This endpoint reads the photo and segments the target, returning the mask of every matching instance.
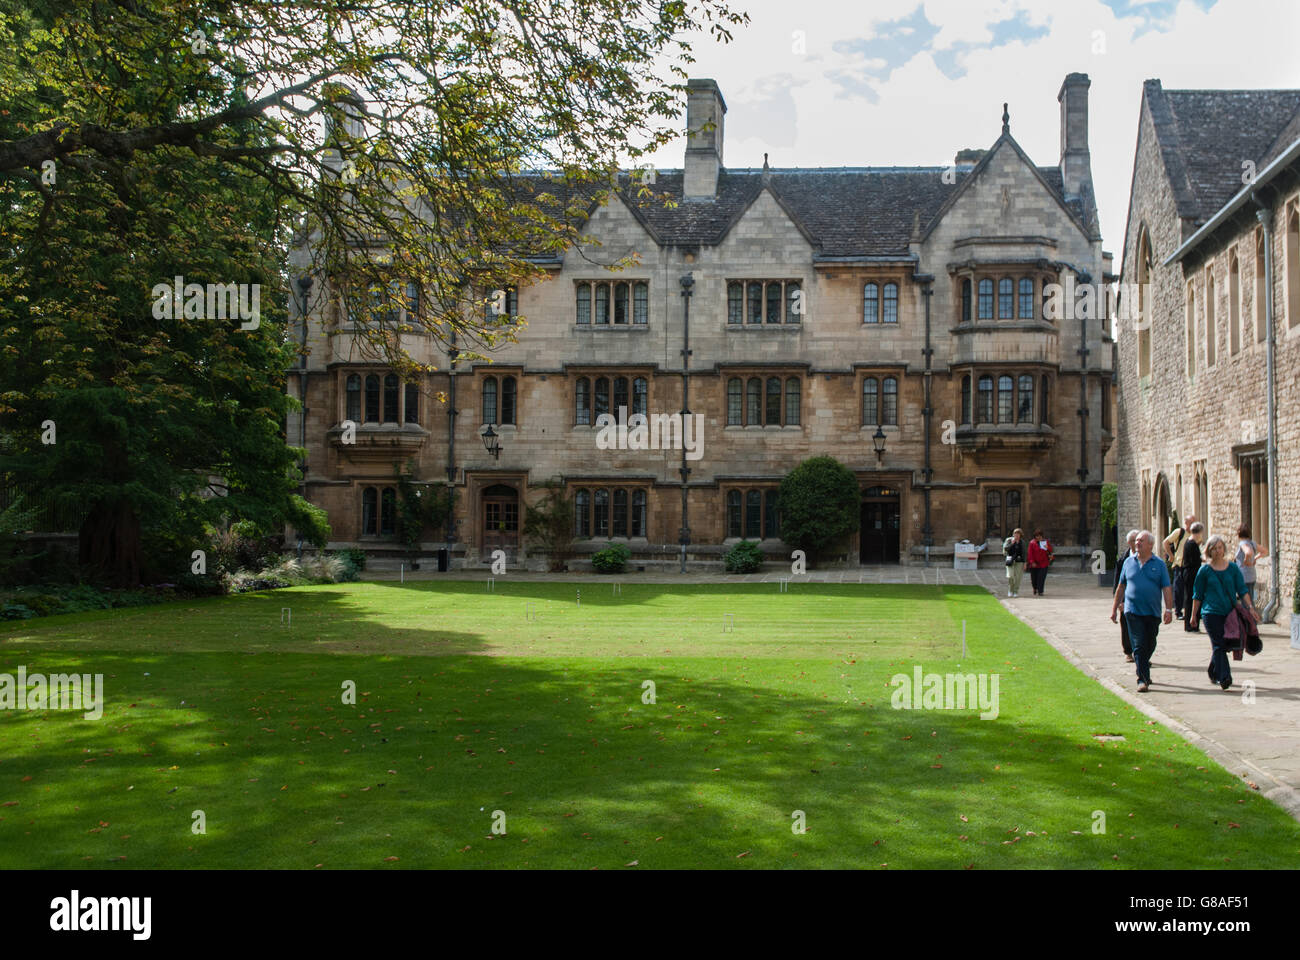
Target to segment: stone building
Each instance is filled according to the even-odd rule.
[[[1234,545],[1237,525],[1244,521],[1273,559],[1258,564],[1261,590],[1280,580],[1282,619],[1290,612],[1300,546],[1293,532],[1300,526],[1300,90],[1165,91],[1158,80],[1148,80],[1143,92],[1122,271],[1123,288],[1139,297],[1133,320],[1118,324],[1119,440],[1119,514],[1121,527],[1149,527],[1160,536],[1190,511]]]
[[[1015,526],[1041,527],[1067,552],[1096,547],[1103,461],[1112,443],[1112,341],[1101,312],[1071,309],[1068,293],[1112,280],[1099,233],[1088,149],[1088,77],[1071,73],[1060,88],[1061,153],[1057,164],[1039,167],[1017,145],[1004,107],[1000,133],[986,150],[964,150],[944,166],[778,169],[724,166],[725,101],[714,80],[689,81],[685,167],[657,171],[654,189],[675,199],[675,207],[636,198],[631,186],[594,211],[585,228],[601,245],[555,258],[547,281],[507,294],[505,311],[525,318],[516,341],[497,350],[489,363],[451,362],[444,344],[427,347],[438,371],[421,383],[401,384],[389,371],[353,362],[345,303],[318,277],[307,320],[310,357],[287,388],[305,399],[305,421],[290,419],[287,436],[308,448],[306,495],[329,512],[336,543],[395,554],[394,470],[412,457],[422,481],[454,481],[457,497],[453,535],[429,529],[422,551],[450,548],[452,564],[483,563],[497,547],[518,556],[523,518],[545,481],[558,480],[576,505],[580,557],[614,539],[629,544],[636,565],[676,565],[684,541],[689,562],[712,561],[740,538],[758,539],[772,559],[790,556],[779,538],[778,482],[807,457],[829,454],[854,470],[862,490],[861,524],[842,554],[849,563],[950,561],[954,540],[998,541]],[[698,460],[677,450],[601,449],[597,417],[623,409],[653,418],[687,410],[703,419]],[[639,262],[618,273],[601,266],[630,252]],[[339,442],[344,419],[359,423],[355,445]],[[496,456],[481,439],[488,426],[500,438]]]

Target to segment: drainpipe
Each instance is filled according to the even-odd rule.
[[[932,362],[933,350],[931,344],[931,309],[933,290],[931,276],[915,278],[921,281],[925,305],[924,388],[924,466],[922,471],[924,506],[923,544],[925,548],[925,566],[930,567],[930,549],[934,542],[931,520],[931,483],[932,479],[931,434],[933,418],[932,397]]]
[[[681,277],[680,281],[684,303],[684,331],[682,355],[683,366],[682,379],[683,386],[682,417],[682,430],[684,431],[689,412],[689,380],[688,369],[691,352],[689,346],[689,316],[690,300],[694,283],[693,274],[689,273]],[[681,546],[680,569],[681,574],[686,574],[686,563],[687,547],[690,543],[690,530],[688,520],[688,494],[687,483],[690,471],[687,465],[687,454],[686,445],[683,441],[681,464],[679,470],[681,477],[681,509],[682,525],[678,535]]]
[[[1081,573],[1089,569],[1088,495],[1087,480],[1089,474],[1087,438],[1089,413],[1088,402],[1088,356],[1090,352],[1087,345],[1088,327],[1087,311],[1080,311],[1079,322],[1080,345],[1077,352],[1080,358],[1080,405],[1078,410],[1080,437],[1080,466],[1077,472],[1079,479],[1079,515],[1078,538],[1081,549]],[[1079,275],[1080,283],[1091,284],[1091,274],[1084,272]],[[1096,298],[1091,302],[1096,303]]]
[[[457,415],[456,402],[456,394],[457,380],[455,368],[459,351],[457,346],[456,332],[453,328],[450,335],[450,343],[448,349],[449,364],[448,415],[447,480],[449,494],[453,493],[456,469],[455,464],[455,419]],[[454,508],[448,511],[445,526],[444,536],[447,544],[449,570],[450,565],[452,545],[455,539]]]
[[[1273,301],[1272,209],[1256,195],[1253,200],[1257,206],[1256,216],[1263,229],[1265,267],[1266,371],[1267,447],[1266,453],[1269,500],[1269,548],[1272,561],[1272,588],[1269,603],[1262,612],[1262,620],[1273,623],[1280,607],[1282,572],[1279,561],[1276,420],[1275,337],[1275,319]]]

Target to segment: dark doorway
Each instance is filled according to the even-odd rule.
[[[886,487],[871,487],[864,492],[861,508],[860,547],[860,562],[864,564],[889,564],[898,563],[900,558],[900,497],[898,489]]]
[[[483,549],[490,552],[495,549],[514,550],[518,545],[519,515],[518,493],[514,488],[498,483],[484,489],[482,496],[483,536]]]

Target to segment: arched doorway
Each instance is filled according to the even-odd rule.
[[[1153,532],[1156,536],[1156,550],[1160,551],[1160,545],[1171,531],[1171,514],[1169,485],[1165,476],[1161,473],[1157,478],[1153,496],[1152,515],[1154,527]]]
[[[503,549],[511,550],[518,547],[519,525],[519,498],[517,489],[504,484],[495,484],[485,488],[481,493],[482,541],[484,551]]]
[[[865,564],[879,564],[898,563],[900,556],[900,491],[896,487],[876,486],[864,490],[861,506],[860,531],[860,563]]]

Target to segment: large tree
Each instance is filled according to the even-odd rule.
[[[384,302],[415,282],[422,291],[420,312],[406,319],[465,351],[491,345],[513,329],[484,318],[483,303],[494,291],[539,278],[536,259],[579,242],[586,213],[615,182],[615,170],[671,138],[694,31],[723,38],[743,19],[716,0],[381,0],[0,0],[0,405],[3,479],[85,507],[81,557],[118,583],[137,582],[144,564],[142,525],[179,549],[202,522],[223,514],[273,524],[288,521],[320,538],[321,520],[296,495],[295,453],[284,444],[284,371],[295,361],[293,338],[286,335],[290,249],[300,252],[293,271],[317,274],[324,289],[380,321],[366,326],[373,347],[403,374],[414,366]],[[200,311],[159,310],[155,286],[179,276],[187,283],[259,285],[261,314],[255,327]]]

